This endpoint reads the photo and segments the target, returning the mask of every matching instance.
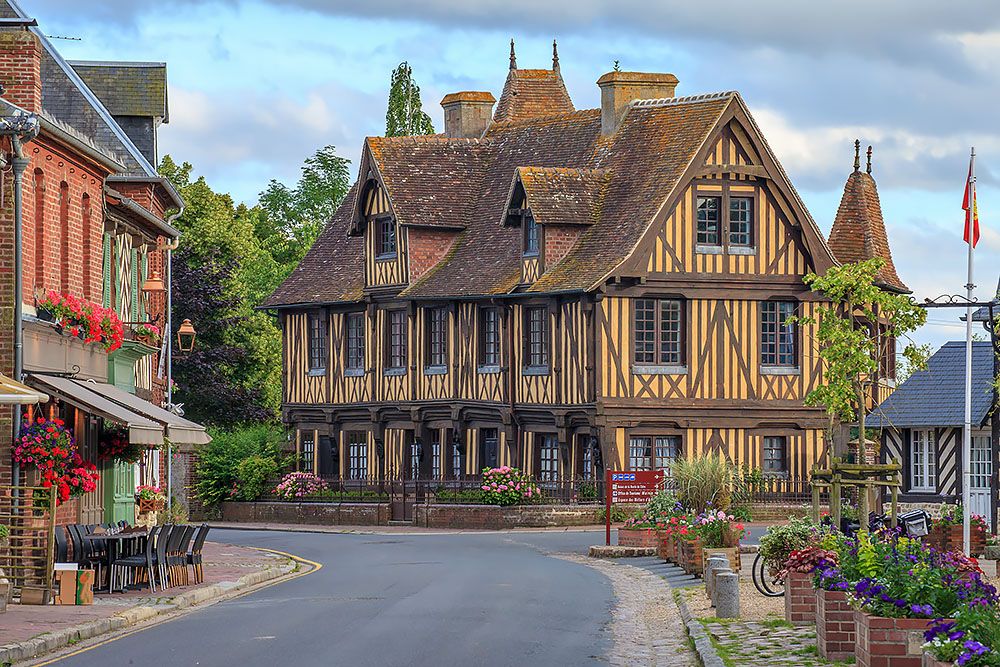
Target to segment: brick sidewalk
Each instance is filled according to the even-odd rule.
[[[20,643],[46,633],[51,633],[89,622],[110,618],[127,610],[139,607],[167,608],[175,596],[223,582],[234,582],[245,575],[286,564],[287,558],[247,548],[207,541],[204,546],[204,559],[205,581],[198,585],[172,587],[162,592],[150,593],[148,589],[112,594],[96,594],[94,604],[85,606],[58,606],[8,605],[6,613],[0,614],[0,647]]]

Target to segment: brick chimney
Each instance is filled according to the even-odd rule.
[[[41,46],[36,37],[28,30],[0,30],[0,82],[5,90],[2,96],[5,100],[21,107],[30,112],[40,112],[42,107],[41,62]]]
[[[669,98],[673,97],[678,80],[673,74],[613,71],[605,74],[598,79],[597,83],[601,89],[601,109],[602,135],[610,135],[615,133],[629,103],[635,100]]]
[[[446,95],[440,102],[444,110],[445,124],[445,135],[450,138],[479,138],[483,135],[489,124],[492,117],[492,109],[496,100],[490,92],[463,91]]]

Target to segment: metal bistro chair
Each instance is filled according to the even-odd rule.
[[[55,562],[61,563],[65,563],[69,562],[69,541],[67,535],[67,529],[63,526],[55,526]]]
[[[155,561],[159,577],[160,587],[162,591],[173,583],[169,581],[168,574],[168,545],[172,535],[178,528],[170,523],[162,526],[157,536],[155,547]]]
[[[70,524],[68,527],[73,546],[73,561],[85,567],[95,569],[96,575],[98,581],[103,581],[102,574],[104,562],[103,555],[96,551],[92,542],[83,539],[84,535],[90,533],[84,533],[85,527],[75,524]]]
[[[160,528],[154,527],[147,536],[142,553],[118,559],[112,564],[110,590],[114,591],[116,580],[120,580],[119,587],[123,592],[128,582],[127,571],[134,572],[135,581],[138,581],[139,576],[145,570],[150,591],[155,591],[154,561],[155,557],[154,543]]]
[[[203,547],[210,529],[207,524],[202,524],[199,528],[194,540],[192,548],[186,557],[186,564],[191,565],[194,575],[195,583],[202,583],[204,580],[203,557],[202,555]]]
[[[185,586],[189,584],[188,574],[186,565],[188,549],[195,529],[193,525],[184,525],[180,537],[167,557],[171,567],[171,575],[175,577],[180,584]]]

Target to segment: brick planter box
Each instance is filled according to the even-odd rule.
[[[937,526],[933,527],[924,539],[924,543],[940,551],[963,551],[964,544],[963,535],[963,525]],[[980,527],[973,525],[970,531],[970,551],[973,556],[983,555],[986,548],[986,531]]]
[[[726,556],[731,570],[736,573],[739,573],[741,569],[741,559],[739,546],[727,548],[702,548],[702,571],[704,572],[707,565],[708,561],[711,556],[720,554]]]
[[[922,667],[954,667],[954,663],[950,662],[946,662],[940,661],[935,658],[929,653],[924,653],[923,658]]]
[[[679,562],[679,539],[672,535],[668,535],[660,531],[657,535],[657,556],[666,561],[677,563]]]
[[[658,547],[658,532],[654,529],[628,529],[618,528],[618,546],[643,547]]]
[[[784,600],[785,606],[785,620],[794,625],[809,625],[816,622],[816,601],[818,592],[813,586],[811,573],[789,572],[786,579]]]
[[[700,538],[692,539],[679,539],[679,565],[689,574],[700,576],[703,574],[703,558]]]
[[[928,619],[915,619],[876,617],[861,611],[855,611],[856,635],[855,656],[858,667],[923,667],[923,653],[924,633],[932,621]]]
[[[821,589],[816,591],[816,621],[817,643],[820,656],[830,661],[843,661],[855,655],[856,633],[854,610],[848,602],[845,591],[830,591]]]

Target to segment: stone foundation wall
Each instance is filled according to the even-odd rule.
[[[387,525],[390,518],[389,503],[304,503],[282,502],[222,502],[222,520],[240,523],[277,523],[331,525],[362,525],[366,526]]]
[[[442,504],[416,505],[414,513],[415,525],[434,528],[454,528],[499,530],[524,527],[549,527],[594,525],[598,523],[598,506],[554,505],[533,505],[504,507],[487,505]]]

